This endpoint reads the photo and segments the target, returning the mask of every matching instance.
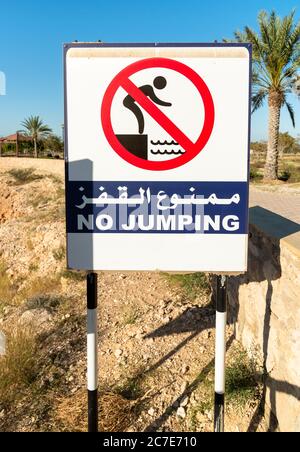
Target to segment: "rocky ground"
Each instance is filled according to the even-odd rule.
[[[65,271],[65,244],[63,170],[63,162],[44,160],[0,159],[0,329],[6,336],[6,355],[0,358],[0,431],[80,431],[86,429],[85,350],[85,274]],[[214,310],[211,301],[209,278],[205,275],[173,276],[156,273],[100,273],[99,278],[99,356],[101,404],[100,425],[101,430],[141,431],[213,431]],[[253,376],[258,370],[254,363],[249,361],[241,347],[234,339],[232,326],[228,326],[228,402],[226,408],[226,430],[235,432],[251,430],[264,431],[264,425],[254,426],[252,418],[259,405],[260,385]]]

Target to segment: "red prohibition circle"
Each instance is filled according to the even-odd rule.
[[[104,96],[101,109],[101,118],[103,130],[107,140],[111,146],[118,155],[129,163],[139,168],[154,171],[163,171],[177,168],[187,163],[197,156],[206,145],[211,135],[214,125],[215,115],[215,111],[213,99],[209,89],[201,77],[192,69],[179,61],[166,58],[149,58],[134,63],[128,66],[118,73],[108,87]],[[205,112],[204,123],[202,130],[196,142],[192,142],[153,104],[152,108],[156,110],[157,116],[162,116],[162,122],[170,123],[168,128],[176,131],[177,137],[180,137],[180,143],[186,152],[180,156],[163,162],[155,161],[145,160],[134,155],[123,146],[115,135],[112,125],[111,116],[112,103],[117,90],[121,87],[128,91],[128,87],[134,87],[136,96],[139,96],[139,89],[128,78],[137,72],[149,68],[167,68],[178,72],[190,80],[195,86],[202,98]],[[149,111],[150,109],[150,101],[146,99],[148,103]]]

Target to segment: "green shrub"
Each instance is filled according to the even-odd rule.
[[[251,166],[250,173],[250,180],[253,181],[258,181],[262,179],[263,177],[263,176],[258,170],[258,169],[253,166]]]
[[[51,295],[39,295],[31,298],[26,301],[25,305],[25,309],[28,310],[41,309],[45,309],[49,311],[53,311],[54,310],[61,304],[62,300],[62,298],[58,296],[53,295],[49,294]]]
[[[291,178],[291,171],[289,170],[284,170],[284,172],[283,170],[279,176],[279,180],[286,182]]]
[[[250,359],[245,351],[239,351],[235,356],[233,362],[226,368],[226,396],[229,402],[231,402],[239,406],[244,406],[249,402],[256,398],[259,388],[259,383],[257,377],[256,363]]]
[[[65,270],[61,272],[61,277],[68,279],[72,281],[84,281],[86,278],[86,272],[74,271]]]
[[[211,289],[208,277],[205,273],[194,273],[192,274],[169,274],[165,275],[171,283],[179,284],[179,285],[183,290],[186,297],[190,299],[194,299],[201,294],[204,295],[209,295],[211,290]]]
[[[64,260],[66,253],[65,247],[66,246],[62,245],[57,249],[52,252],[54,259],[60,262]]]

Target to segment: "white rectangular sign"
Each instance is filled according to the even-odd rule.
[[[90,44],[74,43],[65,46],[65,111],[68,267],[72,269],[99,270],[153,270],[187,272],[199,271],[216,272],[243,272],[247,270],[250,112],[251,47],[247,44]]]

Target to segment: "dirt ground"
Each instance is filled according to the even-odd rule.
[[[1,158],[0,163],[0,284],[0,329],[7,335],[8,348],[7,357],[0,357],[4,378],[0,376],[0,431],[84,431],[86,427],[85,274],[67,272],[65,268],[65,239],[63,178],[64,164],[60,161]],[[204,274],[178,278],[158,273],[108,273],[99,273],[99,357],[101,405],[100,428],[107,431],[199,431],[208,432],[213,430],[213,400],[215,320],[208,279]],[[233,326],[229,324],[227,333],[228,347],[229,390],[226,408],[226,430],[234,432],[265,431],[264,424],[255,425],[253,418],[260,402],[260,385],[246,372],[250,365],[241,347],[234,339]],[[18,380],[11,368],[15,355],[19,359]],[[29,345],[24,359],[24,345],[27,340]],[[18,342],[18,334],[26,335]],[[32,356],[27,352],[32,349]]]

